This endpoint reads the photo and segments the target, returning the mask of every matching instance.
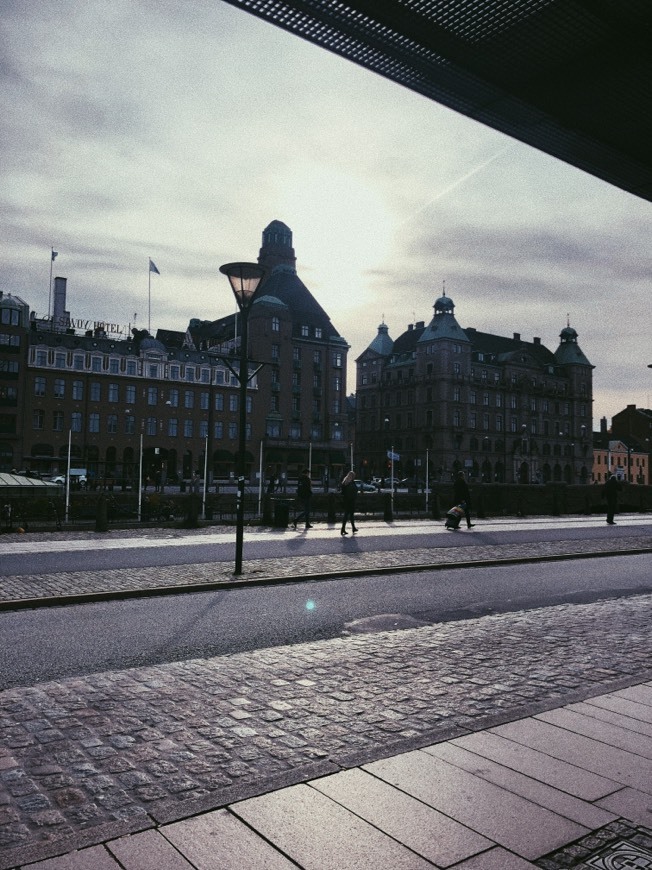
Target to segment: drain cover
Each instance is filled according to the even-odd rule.
[[[561,870],[561,868],[573,868],[573,870],[652,870],[652,830],[621,819],[616,821],[572,844],[535,862],[535,865],[543,870]]]

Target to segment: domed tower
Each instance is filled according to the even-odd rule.
[[[447,296],[444,289],[443,295],[434,302],[434,316],[430,323],[423,332],[419,339],[420,348],[435,340],[447,339],[459,343],[469,344],[469,340],[464,331],[458,324],[454,314],[455,308],[453,300]]]
[[[586,366],[594,368],[581,350],[578,343],[578,334],[574,328],[573,329],[567,321],[567,326],[563,328],[560,334],[560,344],[554,354],[557,364],[563,366],[567,365]]]
[[[263,230],[262,239],[262,246],[259,252],[258,263],[270,272],[279,265],[289,268],[292,272],[296,272],[296,258],[292,243],[292,232],[289,227],[279,220],[274,220]]]
[[[383,322],[378,327],[377,334],[368,347],[367,350],[383,356],[388,356],[391,354],[393,346],[393,341],[389,335],[388,326]]]
[[[560,343],[554,354],[555,362],[560,373],[565,377],[567,385],[568,405],[570,420],[566,421],[569,425],[573,465],[571,482],[589,483],[592,464],[592,373],[593,367],[578,345],[578,334],[568,321],[560,334]]]

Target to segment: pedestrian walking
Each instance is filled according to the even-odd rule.
[[[468,529],[475,525],[471,522],[470,510],[472,506],[470,489],[464,477],[464,472],[461,470],[457,472],[454,483],[454,500],[456,505],[464,505],[464,513]]]
[[[618,494],[622,488],[622,484],[613,473],[604,485],[602,494],[607,503],[607,515],[606,520],[607,524],[615,524],[614,517],[617,508]]]
[[[341,487],[341,492],[343,499],[344,510],[341,531],[341,536],[345,536],[349,533],[346,530],[347,520],[350,521],[352,533],[356,533],[358,531],[355,523],[354,512],[358,489],[354,479],[354,471],[349,471],[342,480]]]
[[[305,530],[309,529],[313,527],[310,521],[310,515],[312,492],[312,484],[309,469],[304,468],[299,477],[296,495],[302,509],[298,515],[295,515],[293,526],[296,531],[299,520],[305,520]]]

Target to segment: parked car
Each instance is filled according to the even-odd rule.
[[[377,493],[378,489],[375,485],[356,479],[354,482],[359,492],[366,493]]]
[[[87,478],[85,474],[80,476],[71,476],[71,485],[76,485],[85,488],[87,484]],[[51,482],[66,486],[66,475],[58,475],[53,478],[51,478]]]

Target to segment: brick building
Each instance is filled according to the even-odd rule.
[[[580,349],[576,332],[569,324],[561,331],[559,347],[551,353],[536,336],[530,343],[516,333],[509,338],[460,327],[455,316],[453,300],[445,294],[434,303],[434,316],[427,326],[423,321],[412,324],[393,342],[386,324],[381,324],[373,341],[357,360],[357,449],[366,477],[387,475],[388,450],[395,454],[395,476],[424,479],[427,462],[430,477],[448,481],[457,469],[466,469],[471,480],[490,482],[548,482],[590,483],[592,474],[592,366]]]
[[[189,479],[196,469],[210,480],[229,480],[235,472],[238,440],[238,382],[228,363],[239,358],[239,313],[211,321],[192,318],[185,332],[159,330],[155,337],[142,329],[123,334],[102,321],[81,328],[66,310],[66,278],[55,278],[53,317],[41,322],[30,316],[26,302],[0,293],[0,470],[22,467],[50,476],[70,468],[86,469],[89,480],[135,485],[142,451],[143,475],[163,480]],[[311,460],[314,479],[338,476],[347,458],[346,368],[348,345],[296,273],[291,230],[276,220],[265,229],[258,260],[269,270],[249,317],[250,380],[247,396],[247,461],[249,482],[255,483],[258,471],[290,479]]]
[[[613,472],[620,480],[632,483],[649,485],[651,481],[650,470],[650,461],[652,454],[652,410],[639,408],[631,404],[613,416],[611,431],[607,430],[607,418],[602,418],[600,432],[594,434],[594,460],[593,477],[596,483],[602,482]]]

